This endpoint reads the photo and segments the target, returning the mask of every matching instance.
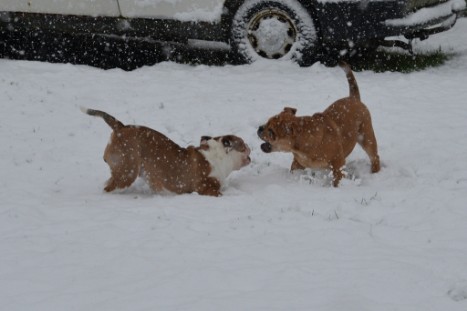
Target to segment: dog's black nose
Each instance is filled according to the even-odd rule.
[[[264,130],[264,126],[260,126],[258,129],[257,133],[259,137],[260,135],[260,138]]]

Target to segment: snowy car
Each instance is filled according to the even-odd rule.
[[[451,28],[466,4],[463,0],[188,0],[0,0],[0,38],[8,32],[66,33],[138,40],[149,40],[188,43],[194,40],[200,42],[221,42],[238,63],[250,63],[260,58],[294,60],[303,65],[308,65],[328,56],[341,54],[364,47],[376,47],[380,45],[395,45],[409,49],[412,38],[426,39],[431,35]]]

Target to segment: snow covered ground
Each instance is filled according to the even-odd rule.
[[[256,134],[257,126],[287,105],[298,108],[298,114],[310,114],[319,111],[348,92],[345,76],[339,68],[327,68],[319,64],[306,69],[285,63],[260,62],[253,65],[216,67],[162,63],[130,72],[117,69],[106,71],[90,67],[21,61],[0,60],[0,309],[9,311],[94,310],[239,310],[466,311],[467,305],[467,19],[463,19],[451,30],[418,44],[417,49],[441,49],[454,57],[442,66],[410,74],[356,72],[362,96],[372,113],[383,166],[381,173],[371,175],[367,156],[357,147],[348,160],[348,178],[335,190],[325,176],[289,173],[290,154],[262,154]],[[238,134],[252,147],[252,165],[231,175],[221,198],[204,197],[194,194],[177,196],[153,194],[141,181],[122,193],[103,194],[102,188],[110,172],[101,157],[111,131],[103,121],[80,113],[80,106],[105,110],[126,123],[148,125],[166,134],[181,145],[197,144],[201,135]]]

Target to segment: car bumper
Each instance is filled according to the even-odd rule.
[[[453,27],[461,13],[466,8],[466,4],[464,0],[450,0],[446,2],[433,7],[423,8],[402,18],[390,19],[382,22],[382,26],[390,34],[403,34],[407,39],[419,38],[424,39],[433,34],[448,30]]]
[[[388,37],[404,35],[408,38],[425,38],[432,34],[447,30],[454,25],[458,17],[465,8],[465,0],[449,0],[443,3],[415,9],[412,8],[410,2],[392,1],[371,1],[364,7],[357,3],[341,2],[321,2],[319,21],[321,26],[322,40],[325,45],[345,45],[359,45],[371,41],[383,40]]]

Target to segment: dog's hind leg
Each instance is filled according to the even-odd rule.
[[[378,172],[380,169],[380,161],[378,153],[376,137],[375,136],[373,128],[371,124],[371,120],[367,120],[361,124],[360,133],[361,137],[359,138],[358,142],[363,149],[367,154],[371,162],[371,172],[374,173]]]

